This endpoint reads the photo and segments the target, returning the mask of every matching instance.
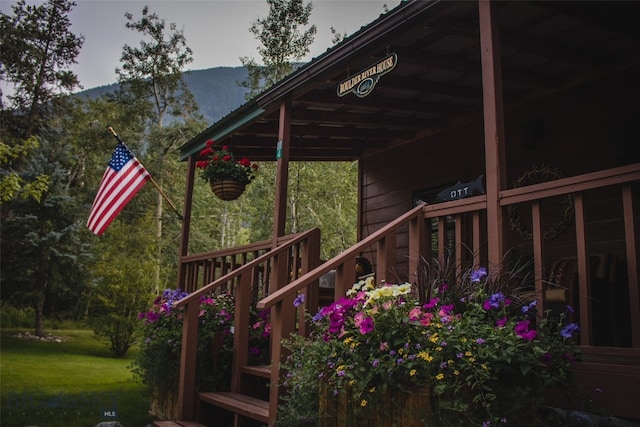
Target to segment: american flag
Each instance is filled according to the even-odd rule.
[[[149,174],[122,141],[118,137],[118,143],[101,181],[99,189],[92,206],[87,223],[88,228],[97,235],[101,235],[118,214],[150,178]]]

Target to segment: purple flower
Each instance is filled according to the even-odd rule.
[[[429,309],[433,309],[435,307],[439,300],[438,298],[431,298],[429,302],[423,305],[423,308],[427,310]]]
[[[501,303],[505,302],[508,306],[508,303],[506,302],[504,294],[502,292],[499,292],[492,294],[489,299],[484,301],[483,305],[483,309],[487,311],[488,311],[492,308],[496,308],[494,309],[500,308],[501,304]]]
[[[522,306],[521,311],[522,309],[522,313],[526,313],[533,309],[537,304],[537,302],[538,301],[534,300],[529,304],[524,306]]]
[[[574,309],[569,305],[567,305],[566,308],[567,312],[572,313],[574,313]]]
[[[298,308],[301,305],[305,302],[305,294],[300,294],[294,299],[293,303],[294,307]]]
[[[404,363],[404,359],[402,358],[398,358],[396,361],[397,365],[402,365],[400,364]]]
[[[503,317],[503,318],[496,320],[496,322],[495,322],[497,327],[504,327],[506,324],[508,320],[507,317]]]
[[[516,335],[525,340],[531,341],[538,335],[535,329],[529,330],[530,320],[524,320],[516,324],[515,331]]]
[[[374,367],[378,367],[380,362],[377,358],[372,361],[372,366]]]
[[[562,329],[560,333],[563,338],[571,338],[579,329],[579,328],[578,324],[574,323],[569,323],[571,324],[568,324]]]
[[[374,323],[373,318],[369,317],[365,317],[360,324],[359,330],[361,334],[366,334],[374,330]]]
[[[483,278],[487,276],[487,272],[486,268],[482,267],[481,267],[471,273],[471,282],[480,282]]]
[[[477,338],[479,339],[476,339],[476,343],[480,345],[481,345],[485,343],[485,340],[481,338]]]

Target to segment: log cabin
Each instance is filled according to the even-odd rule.
[[[417,281],[419,259],[451,257],[457,265],[485,266],[498,271],[512,248],[531,260],[534,291],[541,311],[559,304],[572,304],[581,327],[579,338],[582,356],[572,372],[602,414],[640,421],[640,287],[638,279],[638,231],[640,184],[640,36],[640,2],[472,1],[404,1],[235,110],[181,147],[180,158],[188,164],[178,286],[192,293],[178,304],[185,309],[177,419],[211,426],[211,414],[220,409],[233,414],[235,425],[273,425],[282,391],[278,387],[281,340],[292,332],[306,334],[307,324],[290,302],[300,293],[307,294],[306,310],[318,310],[318,278],[335,270],[334,299],[344,294],[355,279],[354,264],[360,255],[372,260],[377,279]],[[235,152],[259,161],[277,161],[273,237],[268,241],[206,253],[189,252],[190,215],[198,154],[209,138],[219,142],[232,141]],[[319,261],[319,229],[284,236],[289,161],[358,161],[358,243],[333,259]],[[216,394],[196,389],[195,350],[199,296],[223,286],[232,286],[236,299],[234,357],[230,391]],[[271,366],[246,366],[249,303],[260,283],[258,308],[272,310]],[[255,393],[256,381],[272,386]]]

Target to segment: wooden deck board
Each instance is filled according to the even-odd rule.
[[[267,401],[236,393],[228,392],[220,392],[216,393],[199,393],[198,397],[201,401],[230,411],[246,417],[267,423],[269,422],[269,405]]]

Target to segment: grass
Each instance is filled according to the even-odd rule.
[[[2,330],[0,353],[0,395],[1,401],[0,424],[7,427],[37,426],[44,427],[92,427],[103,421],[119,421],[124,427],[145,427],[153,421],[148,414],[150,399],[145,387],[134,379],[129,368],[136,350],[130,350],[127,357],[119,359],[114,357],[105,344],[97,341],[90,330],[59,330],[51,331],[54,335],[64,337],[64,341],[60,343],[34,341],[16,338],[17,330]]]

